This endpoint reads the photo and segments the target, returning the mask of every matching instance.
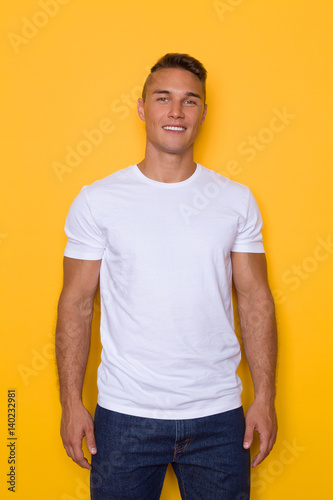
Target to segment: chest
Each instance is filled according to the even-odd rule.
[[[202,197],[194,191],[186,193],[164,192],[151,194],[145,193],[136,193],[118,201],[113,198],[104,210],[103,229],[107,236],[108,246],[113,255],[120,258],[131,257],[141,260],[148,264],[153,262],[160,258],[165,259],[172,264],[181,261],[199,262],[203,259],[210,257],[216,260],[220,258],[224,260],[229,253],[237,234],[239,215],[225,199]]]

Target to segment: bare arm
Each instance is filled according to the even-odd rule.
[[[93,313],[93,303],[98,284],[100,265],[101,261],[88,261],[64,257],[64,283],[58,306],[58,318],[56,332],[56,354],[59,377],[60,391],[60,397],[62,408],[61,435],[67,454],[79,465],[90,470],[91,466],[83,455],[82,446],[82,439],[86,435],[88,450],[92,453],[96,453],[96,447],[93,428],[93,419],[82,403],[82,390],[85,372],[90,348],[91,324]]]
[[[255,399],[248,411],[246,417],[246,429],[244,439],[244,447],[249,449],[253,440],[253,434],[255,430],[259,433],[260,443],[259,454],[251,461],[254,468],[270,453],[276,439],[277,426],[274,402],[275,398],[275,381],[277,350],[277,337],[274,304],[267,280],[267,271],[265,254],[245,253],[235,253],[231,253],[233,272],[233,279],[237,295],[240,324],[245,353],[250,369],[254,387]]]

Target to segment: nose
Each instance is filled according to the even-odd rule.
[[[179,102],[173,101],[171,104],[171,106],[168,115],[169,117],[178,118],[183,118],[184,116],[184,114],[182,110],[182,104]]]

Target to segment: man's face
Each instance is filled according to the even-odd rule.
[[[138,112],[141,119],[146,122],[147,146],[166,153],[180,154],[192,147],[206,116],[207,107],[204,103],[204,94],[201,82],[194,74],[188,71],[174,68],[168,68],[159,70],[153,73],[148,84],[145,103],[140,97],[138,101]]]

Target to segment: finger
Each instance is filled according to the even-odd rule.
[[[84,456],[82,448],[81,443],[78,445],[76,445],[73,451],[73,455],[72,457],[73,461],[83,468],[85,468],[89,470],[91,470],[91,466],[88,461]]]
[[[243,442],[243,447],[246,449],[250,448],[251,445],[253,441],[254,428],[254,424],[249,422],[250,421],[246,421],[246,425],[244,437]]]
[[[92,467],[86,458],[83,455],[83,458],[79,460],[73,460],[81,467],[90,470],[92,470]]]
[[[259,452],[253,459],[251,465],[252,467],[256,467],[258,465],[266,458],[269,453],[270,449],[269,448],[269,440],[268,436],[259,435],[260,439]]]
[[[68,444],[65,448],[68,456],[74,461],[75,461],[74,456],[75,455],[74,448],[71,444]]]
[[[276,431],[272,436],[269,442],[269,452],[271,451],[276,441],[277,435]]]
[[[97,452],[97,448],[95,438],[93,425],[91,428],[87,429],[86,434],[86,439],[87,447],[90,453],[92,454],[96,454]]]

